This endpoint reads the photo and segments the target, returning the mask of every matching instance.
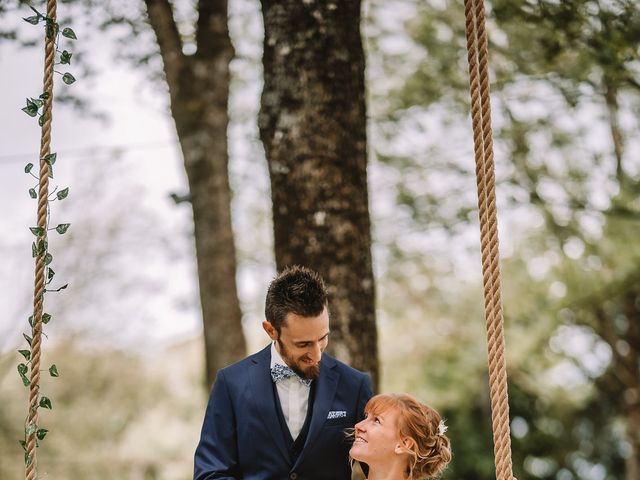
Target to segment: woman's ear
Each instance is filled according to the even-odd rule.
[[[400,454],[407,453],[411,451],[411,447],[414,443],[412,439],[408,437],[404,437],[396,446],[394,450],[395,454]]]

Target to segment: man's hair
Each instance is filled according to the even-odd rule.
[[[271,323],[279,334],[287,314],[292,313],[305,317],[315,317],[321,314],[328,303],[328,297],[326,287],[322,278],[318,273],[306,267],[296,265],[285,268],[271,283],[267,292],[265,306],[265,316],[267,321]]]

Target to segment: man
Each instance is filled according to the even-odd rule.
[[[262,480],[349,480],[351,476],[348,454],[350,446],[346,440],[345,431],[363,418],[364,406],[372,395],[372,385],[369,377],[324,353],[329,337],[329,320],[327,294],[323,281],[318,274],[307,268],[296,266],[286,269],[271,282],[266,299],[264,329],[273,342],[263,350],[219,371],[208,403],[199,443],[195,453],[194,480],[227,479]]]

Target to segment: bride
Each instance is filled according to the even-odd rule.
[[[423,404],[409,394],[380,394],[370,399],[365,408],[365,419],[355,425],[352,435],[354,441],[349,453],[352,459],[369,465],[368,480],[426,480],[437,476],[444,470],[452,457],[449,439],[445,435],[446,427],[439,414],[432,408]]]

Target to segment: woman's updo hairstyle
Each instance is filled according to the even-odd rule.
[[[366,408],[367,413],[378,414],[392,407],[398,408],[399,413],[398,422],[399,436],[405,442],[406,452],[410,457],[406,472],[409,479],[414,480],[421,480],[428,479],[438,476],[446,467],[451,460],[452,456],[449,438],[445,436],[446,428],[440,415],[432,408],[422,403],[409,394],[381,394],[372,398]]]

